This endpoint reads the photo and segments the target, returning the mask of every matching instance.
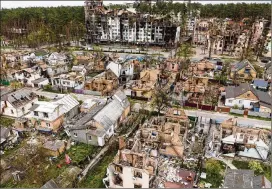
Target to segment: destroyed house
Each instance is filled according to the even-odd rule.
[[[17,90],[17,91],[6,94],[1,97],[1,106],[2,114],[7,116],[16,117],[20,117],[28,113],[31,110],[29,110],[36,101],[38,101],[38,98],[36,94],[25,88],[24,88]]]
[[[268,145],[269,141],[268,137],[269,133],[270,132],[263,129],[259,129],[243,127],[236,126],[236,122],[234,119],[230,119],[225,121],[221,124],[222,130],[222,146],[223,156],[228,156],[232,157],[236,156],[248,158],[253,159],[266,160],[268,156],[269,152],[269,147]]]
[[[118,78],[115,74],[115,73],[110,70],[106,70],[106,71],[92,78],[87,80],[85,83],[84,89],[89,91],[94,92],[102,96],[106,96],[112,94],[115,88],[116,89],[118,86]]]
[[[66,127],[72,139],[73,140],[93,145],[100,146],[104,146],[105,144],[114,133],[114,129],[118,127],[119,123],[123,121],[127,117],[130,112],[130,105],[128,100],[124,93],[120,91],[117,91],[114,96],[110,97],[105,104],[102,103],[95,106],[90,110],[86,113],[83,112],[81,117],[76,120],[72,120],[69,124],[68,122]]]
[[[172,122],[166,122],[166,117],[161,118],[155,118],[145,122],[136,133],[134,137],[125,141],[123,137],[119,137],[119,150],[112,163],[108,166],[107,173],[107,178],[103,179],[104,183],[107,186],[111,188],[148,188],[152,187],[154,181],[158,175],[159,157],[161,155],[165,157],[172,158],[172,157],[183,158],[183,141],[186,136],[186,126],[181,126],[174,116],[170,121]]]
[[[138,44],[143,44],[147,42],[151,44],[163,45],[168,44],[173,44],[174,42],[179,40],[179,35],[180,27],[174,23],[170,21],[167,17],[163,17],[159,18],[148,14],[143,14],[131,12],[128,10],[119,9],[111,10],[106,10],[103,5],[103,0],[96,1],[86,0],[85,3],[85,20],[87,32],[87,44],[96,43],[103,43],[111,41],[114,42],[138,42]]]

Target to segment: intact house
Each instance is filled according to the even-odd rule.
[[[85,82],[85,86],[84,88],[85,90],[99,93],[101,96],[108,95],[112,94],[114,89],[116,89],[118,86],[118,76],[116,76],[116,74],[109,69],[99,74],[94,77],[89,79]]]
[[[104,146],[105,144],[114,133],[114,129],[116,129],[123,120],[127,117],[130,112],[130,104],[125,94],[121,91],[117,91],[113,96],[109,98],[105,104],[101,103],[95,106],[89,111],[86,113],[81,113],[82,115],[78,118],[73,119],[67,123],[66,128],[68,135],[70,135],[72,140],[80,142],[97,146]]]
[[[51,77],[51,83],[54,88],[55,85],[58,89],[71,90],[79,90],[84,88],[85,80],[85,76],[82,75],[75,72],[70,72],[66,74],[62,74],[55,76]]]
[[[230,119],[226,120],[221,124],[222,131],[222,143],[221,147],[222,151],[222,156],[233,157],[237,156],[251,159],[266,160],[269,154],[269,148],[268,144],[270,140],[268,136],[270,132],[264,129],[240,126],[237,126],[237,122],[235,118]]]
[[[254,109],[254,111],[267,112],[269,112],[269,109],[271,109],[271,96],[266,92],[260,91],[253,88],[254,87],[247,83],[242,83],[238,86],[227,86],[225,89],[226,92],[225,97],[225,106],[232,107],[236,106],[240,108],[251,109],[255,108]]]
[[[30,110],[32,111],[27,115],[25,117],[29,119],[32,125],[38,130],[42,132],[57,132],[60,128],[65,119],[70,119],[77,115],[79,111],[79,102],[74,98],[70,95],[65,95],[48,102],[46,101],[36,101]]]
[[[15,72],[11,74],[11,78],[16,79],[14,80],[18,81],[27,86],[34,87],[33,81],[37,79],[41,78],[41,68],[38,66],[34,66],[34,67],[23,69]]]
[[[254,88],[258,90],[267,91],[269,86],[269,85],[268,81],[267,81],[260,79],[255,79],[252,84]]]
[[[1,97],[1,111],[3,115],[14,117],[18,118],[28,113],[29,113],[30,109],[33,105],[34,103],[38,101],[38,99],[37,95],[30,90],[26,88],[22,88],[14,92],[9,93],[2,96]]]
[[[49,77],[53,77],[53,76],[68,72],[68,66],[69,62],[68,57],[64,54],[59,53],[55,52],[48,57],[46,61],[47,61],[47,65],[46,67],[47,73]]]
[[[257,77],[257,73],[253,65],[247,60],[243,60],[243,61],[238,62],[233,65],[232,65],[230,74],[230,78],[234,80],[236,80],[240,79],[244,81],[251,81]]]

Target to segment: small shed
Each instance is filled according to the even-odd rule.
[[[43,144],[43,148],[46,149],[48,155],[50,155],[56,157],[63,153],[65,149],[65,142],[61,140],[58,140],[54,141],[47,141]]]

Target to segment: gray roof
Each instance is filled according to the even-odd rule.
[[[40,84],[38,83],[48,80],[47,78],[38,78],[40,79],[33,80],[32,83],[36,84]]]
[[[226,98],[236,98],[236,97],[241,95],[242,94],[246,93],[247,91],[251,91],[254,95],[258,96],[257,91],[258,90],[255,90],[252,86],[247,83],[242,83],[238,86],[227,86],[225,90],[226,90]]]
[[[85,124],[90,121],[97,113],[98,112],[104,107],[104,104],[100,104],[102,105],[98,105],[96,106],[89,112],[80,119],[75,122],[74,126],[69,129],[72,130],[77,130],[84,129],[88,127],[89,126]]]
[[[56,182],[52,179],[50,180],[44,184],[41,188],[59,188],[59,186],[55,183]]]
[[[259,87],[264,87],[264,88],[268,87],[268,81],[263,80],[259,79],[255,79],[253,82],[253,85]]]
[[[263,91],[256,90],[258,98],[259,98],[259,101],[268,105],[271,105],[272,98],[271,97],[267,92],[263,92]]]
[[[233,68],[232,67],[232,71],[238,71],[247,66],[247,65],[251,67],[251,68],[255,70],[255,69],[252,65],[248,60],[243,60],[239,62],[236,62]]]
[[[114,125],[121,116],[123,112],[130,104],[125,94],[121,91],[117,91],[113,97],[113,100],[106,105],[99,113],[94,116],[94,120],[103,125],[105,130],[109,130],[107,129],[112,125]]]
[[[58,140],[54,141],[46,141],[43,145],[44,148],[54,151],[58,151],[61,147],[65,145],[64,141]]]
[[[226,188],[253,188],[253,184],[254,172],[253,170],[249,170],[237,169],[239,170],[232,169],[228,169],[225,176],[224,185],[223,187]]]

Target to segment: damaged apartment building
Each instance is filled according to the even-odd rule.
[[[142,14],[135,12],[136,11],[131,12],[127,10],[107,10],[103,5],[103,0],[85,0],[85,20],[87,33],[86,40],[88,44],[94,43],[113,42],[125,42],[132,43],[143,44],[147,42],[156,45],[160,45],[171,44],[178,41],[180,36],[180,27],[172,22],[168,19],[163,17],[160,18],[152,16],[148,14]]]
[[[119,150],[112,163],[109,164],[107,171],[107,178],[103,179],[105,186],[111,188],[143,188],[156,187],[157,183],[163,184],[169,180],[161,178],[162,183],[156,180],[159,178],[158,174],[161,170],[161,166],[159,162],[163,161],[167,164],[167,160],[177,159],[182,160],[183,156],[184,145],[187,133],[188,119],[183,110],[181,109],[170,109],[164,117],[154,117],[147,121],[139,128],[134,137],[126,140],[122,137],[119,138]]]

